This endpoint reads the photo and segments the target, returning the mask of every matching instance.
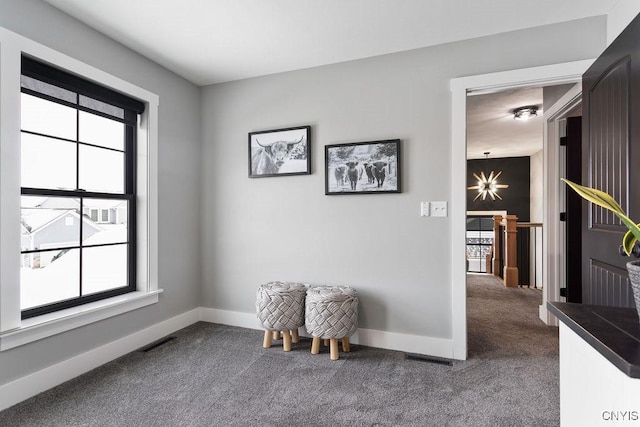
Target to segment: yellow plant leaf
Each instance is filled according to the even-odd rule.
[[[627,255],[631,255],[633,248],[636,243],[640,238],[640,236],[637,236],[630,228],[625,234],[622,241],[623,250]],[[635,225],[640,231],[640,223]]]
[[[582,197],[595,204],[611,211],[617,214],[624,214],[624,212],[615,199],[608,194],[600,190],[595,189],[577,184],[569,180],[563,178],[561,179]]]
[[[614,213],[623,223],[627,227],[628,231],[624,236],[622,242],[623,249],[627,255],[631,255],[632,250],[635,244],[640,238],[640,225],[633,222],[626,214],[615,199],[606,192],[577,184],[569,180],[562,178],[562,180],[581,196],[585,199]]]

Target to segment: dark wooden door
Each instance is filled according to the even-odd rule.
[[[633,219],[640,219],[640,14],[593,64],[583,76],[583,160],[582,183],[609,192]],[[625,266],[628,259],[619,254],[621,239],[626,229],[612,213],[593,204],[583,202],[582,248],[582,301],[587,304],[627,307],[635,307]]]
[[[566,194],[566,277],[566,302],[582,303],[582,243],[582,198],[574,191],[567,189]],[[566,124],[566,136],[564,140],[566,164],[566,178],[575,182],[582,182],[582,124],[581,117],[568,117]]]

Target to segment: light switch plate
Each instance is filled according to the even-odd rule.
[[[447,217],[447,202],[445,201],[433,201],[435,202],[431,202],[431,216],[434,217]]]
[[[421,202],[420,207],[420,214],[422,217],[426,217],[430,216],[430,203],[428,202]]]

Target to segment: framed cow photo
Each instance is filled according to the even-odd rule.
[[[400,139],[332,145],[325,146],[325,195],[331,195],[356,194],[401,193],[400,146]]]
[[[311,174],[310,145],[310,126],[302,126],[289,128],[251,132],[248,134],[249,156],[249,178]]]

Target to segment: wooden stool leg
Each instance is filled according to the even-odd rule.
[[[271,331],[265,330],[263,342],[263,348],[270,348],[272,344],[272,335]]]
[[[343,337],[342,339],[342,343],[343,351],[346,352],[350,352],[350,346],[349,337]]]
[[[315,355],[319,353],[320,345],[320,338],[318,337],[313,337],[311,349],[311,354]]]
[[[283,347],[285,352],[287,352],[291,351],[291,336],[289,332],[290,331],[283,331]]]
[[[325,347],[329,346],[330,340],[331,339],[324,339],[324,345]]]
[[[278,331],[273,331],[272,336],[273,334],[273,340],[279,340],[280,338],[280,332]]]
[[[333,338],[331,339],[330,340],[330,359],[333,360],[337,360],[339,359],[338,350],[338,344],[337,339]]]
[[[293,343],[298,343],[299,341],[299,335],[297,327],[296,329],[291,330],[292,340]]]

